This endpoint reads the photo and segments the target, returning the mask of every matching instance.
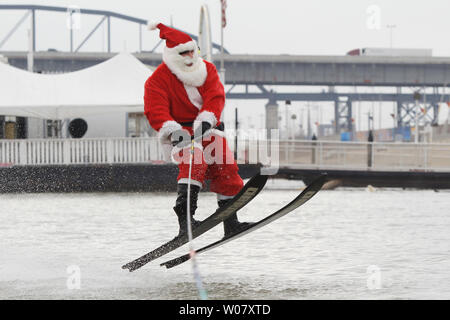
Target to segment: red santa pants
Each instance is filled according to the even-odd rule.
[[[226,139],[220,131],[214,130],[213,134],[207,137],[201,142],[195,144],[192,162],[191,183],[202,186],[205,180],[210,180],[210,191],[218,194],[218,199],[225,199],[230,198],[238,193],[243,188],[243,181],[238,172],[238,167],[233,154],[228,147]],[[179,170],[178,179],[178,183],[188,183],[189,173],[189,168],[190,146],[176,153],[175,160],[178,164]]]

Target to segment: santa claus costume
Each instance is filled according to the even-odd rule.
[[[216,68],[213,64],[200,58],[197,45],[190,36],[178,30],[168,27],[161,23],[149,23],[149,30],[160,29],[160,38],[166,40],[166,44],[163,54],[163,61],[145,83],[145,114],[151,126],[157,131],[161,143],[165,149],[172,149],[173,136],[181,132],[188,133],[189,137],[195,132],[202,131],[204,139],[195,144],[194,157],[192,168],[190,213],[192,217],[197,207],[198,194],[206,179],[210,181],[210,191],[217,193],[219,207],[223,206],[240,191],[244,184],[238,173],[238,167],[232,153],[229,149],[223,133],[215,128],[220,125],[220,119],[225,103],[224,87],[220,81]],[[178,217],[180,228],[180,235],[187,230],[187,193],[189,165],[186,161],[181,161],[178,165],[179,171],[177,189],[178,195],[174,209]],[[227,236],[247,226],[248,223],[239,222],[235,212],[230,218],[224,221],[224,232]],[[220,142],[220,151],[216,150],[215,159],[219,156],[219,160],[212,163],[205,161],[204,149],[212,142]],[[192,218],[193,228],[201,223]],[[180,156],[187,155],[186,150],[181,150]]]

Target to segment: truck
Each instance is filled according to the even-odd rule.
[[[361,48],[359,49],[355,49],[348,52],[347,51],[347,55],[354,56],[385,56],[406,57],[432,57],[432,49],[419,49],[397,48]]]

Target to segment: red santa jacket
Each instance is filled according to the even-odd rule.
[[[165,63],[161,64],[148,79],[145,84],[144,105],[145,114],[152,128],[159,132],[159,136],[161,140],[167,139],[170,134],[182,127],[179,123],[198,121],[208,121],[213,127],[220,122],[220,117],[224,107],[225,101],[225,96],[224,87],[220,81],[215,65],[207,61],[203,61],[206,66],[206,78],[202,85],[198,87],[189,86],[180,81],[175,74],[173,74]]]

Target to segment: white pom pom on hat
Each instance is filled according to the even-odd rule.
[[[160,29],[160,38],[166,40],[166,46],[169,48],[173,48],[186,43],[193,41],[191,37],[187,34],[181,31],[167,26],[162,23],[153,21],[147,24],[149,30]]]
[[[149,21],[147,25],[148,30],[156,30],[158,25],[161,22],[155,21]]]

